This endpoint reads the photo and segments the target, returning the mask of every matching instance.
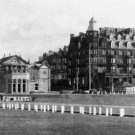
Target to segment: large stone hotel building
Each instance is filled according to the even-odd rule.
[[[104,89],[120,81],[126,81],[132,84],[134,84],[135,80],[135,29],[133,28],[111,28],[107,27],[98,29],[96,27],[96,21],[92,17],[87,28],[86,33],[80,32],[78,36],[74,36],[74,34],[70,34],[70,42],[68,48],[67,57],[67,62],[66,67],[67,71],[67,80],[70,87],[77,89],[89,89],[89,54],[90,52],[91,74],[91,87],[97,89],[101,87]],[[53,66],[53,68],[56,69],[54,64],[50,62],[50,66]],[[56,72],[54,70],[52,74]]]

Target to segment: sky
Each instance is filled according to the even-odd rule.
[[[4,55],[9,56],[9,52],[12,55],[21,55],[23,59],[28,60],[29,58],[31,62],[37,61],[38,57],[44,55],[42,54],[50,50],[54,51],[58,51],[59,49],[69,45],[70,39],[70,34],[73,33],[77,36],[81,32],[85,33],[88,27],[90,19],[94,17],[97,22],[97,27],[103,27],[130,28],[135,28],[135,11],[134,0],[0,0],[0,57],[1,59]]]

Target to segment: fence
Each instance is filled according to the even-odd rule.
[[[41,103],[34,103],[28,102],[30,103],[22,102],[1,102],[0,104],[1,108],[6,109],[13,109],[18,110],[18,109],[31,111],[34,110],[37,112],[39,111],[48,112],[46,111],[51,111],[52,113],[59,112],[63,114],[64,113],[69,113],[73,114],[76,113],[85,114],[102,115],[108,116],[117,115],[121,117],[126,116],[135,116],[135,107],[131,106],[130,107],[126,106],[116,106],[98,105],[87,105],[69,104],[55,104],[47,103],[49,104]]]

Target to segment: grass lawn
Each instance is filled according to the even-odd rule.
[[[131,135],[135,134],[135,118],[133,117],[125,117],[121,118],[117,116],[111,116],[107,117],[102,115],[102,116],[96,115],[98,116],[95,116],[87,114],[83,115],[78,113],[74,114],[66,113],[62,114],[59,112],[54,113],[50,112],[45,112],[47,113],[41,112],[43,111],[36,112],[33,110],[29,112],[30,111],[24,110],[25,111],[17,110],[11,110],[5,109],[7,110],[0,109],[0,135],[51,135],[128,135],[126,134]]]

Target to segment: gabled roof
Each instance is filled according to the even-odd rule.
[[[5,57],[1,59],[0,60],[0,64],[2,64],[7,61],[13,58],[14,57],[15,57],[19,60],[26,64],[30,64],[29,63],[20,57],[16,55],[12,55],[12,56]]]

